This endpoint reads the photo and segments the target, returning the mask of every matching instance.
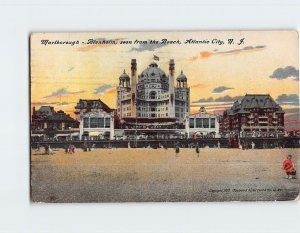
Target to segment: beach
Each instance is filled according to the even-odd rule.
[[[85,152],[77,148],[74,154],[66,154],[63,149],[53,150],[53,154],[47,155],[35,150],[31,150],[31,201],[36,202],[56,202],[60,203],[69,202],[176,202],[257,201],[276,201],[293,200],[298,196],[300,188],[300,179],[287,180],[281,164],[288,154],[292,154],[298,172],[300,167],[300,149],[273,149],[253,150],[200,148],[199,158],[194,149],[182,148],[177,156],[173,148],[165,149],[122,149],[97,149]]]

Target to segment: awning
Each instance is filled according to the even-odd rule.
[[[71,134],[57,134],[54,136],[59,137],[66,137],[70,135]]]
[[[98,132],[89,132],[89,136],[98,136],[103,134],[104,133]]]
[[[114,134],[115,134],[116,137],[122,137],[124,135],[124,131],[122,130],[116,130]]]
[[[31,134],[31,136],[36,137],[40,137],[44,135],[42,134]]]

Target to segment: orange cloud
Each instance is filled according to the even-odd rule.
[[[207,85],[201,84],[193,84],[195,85],[191,85],[190,88],[196,88],[201,87],[202,88],[206,86]]]
[[[207,51],[202,51],[204,52],[200,52],[200,58],[207,58],[211,57],[214,53]]]
[[[187,60],[191,61],[195,61],[199,59],[205,59],[215,55],[220,55],[224,56],[233,55],[238,55],[244,53],[257,52],[265,49],[267,47],[263,45],[259,45],[257,46],[249,46],[242,48],[230,50],[223,51],[219,51],[217,50],[213,52],[205,51],[200,52],[199,56],[194,56],[187,59]]]

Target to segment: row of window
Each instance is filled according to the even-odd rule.
[[[138,113],[138,117],[168,117],[168,113],[164,114],[158,114],[152,113],[150,114]]]
[[[189,127],[192,128],[215,128],[215,118],[190,118]]]
[[[98,118],[92,117],[94,118],[89,118],[85,117],[87,118],[83,118],[83,128],[110,128],[110,118],[106,118],[102,117]]]

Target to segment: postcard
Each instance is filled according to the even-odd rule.
[[[290,30],[272,31],[211,31],[143,32],[39,33],[32,33],[30,37],[30,138],[31,154],[30,159],[31,201],[50,203],[127,202],[212,202],[235,201],[286,201],[299,199],[300,181],[297,173],[300,169],[299,71],[299,39],[297,31]]]

